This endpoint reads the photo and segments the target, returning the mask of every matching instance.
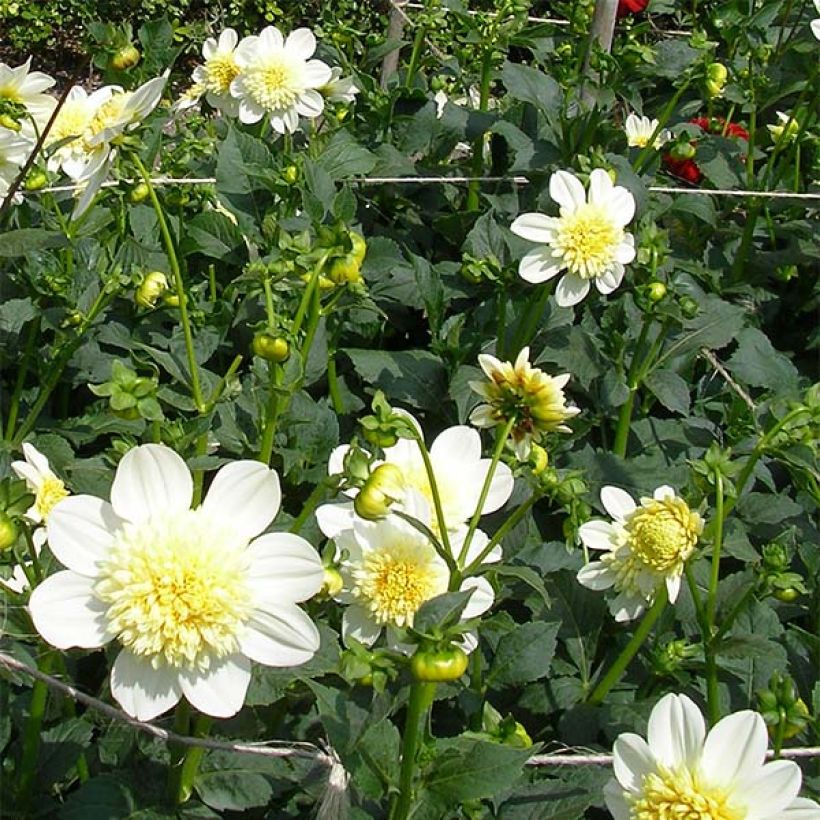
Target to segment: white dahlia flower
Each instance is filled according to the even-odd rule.
[[[315,118],[323,112],[324,102],[320,89],[332,80],[331,68],[320,60],[310,59],[316,48],[316,40],[310,29],[302,28],[293,31],[285,40],[278,28],[269,25],[258,36],[245,38],[235,49],[234,58],[241,71],[230,85],[231,94],[239,100],[239,118],[244,123],[255,123],[267,116],[274,130],[280,134],[296,132],[300,116]]]
[[[13,182],[19,174],[21,169],[26,162],[35,144],[22,134],[6,128],[0,127],[0,204],[6,196]]]
[[[212,107],[230,116],[236,116],[239,111],[239,100],[231,95],[231,83],[239,74],[240,70],[235,58],[235,53],[239,40],[237,33],[230,27],[221,32],[218,39],[211,37],[206,40],[201,49],[205,64],[195,67],[192,77],[194,86]]]
[[[651,119],[646,116],[639,116],[631,112],[625,121],[624,130],[627,137],[627,143],[629,147],[636,147],[643,148],[647,146],[651,137],[660,122],[656,119]],[[661,131],[654,140],[653,144],[653,148],[658,149],[669,139],[669,131]]]
[[[51,96],[42,92],[55,85],[55,79],[41,71],[30,71],[32,58],[30,56],[24,64],[13,68],[4,63],[0,63],[0,108],[4,102],[22,106],[33,120],[39,125],[43,125],[49,118],[56,104],[56,100]]]
[[[151,719],[173,707],[183,695],[199,712],[226,718],[241,710],[251,675],[251,660],[270,666],[294,666],[309,661],[320,645],[315,624],[297,604],[315,595],[323,583],[323,566],[317,553],[303,538],[285,533],[262,534],[279,510],[281,497],[277,473],[256,461],[237,461],[219,469],[201,506],[191,510],[193,479],[183,459],[164,445],[146,444],[129,451],[119,463],[111,491],[111,503],[87,494],[68,497],[53,508],[47,522],[48,542],[55,557],[68,568],[48,577],[31,593],[30,610],[34,626],[47,642],[58,648],[97,648],[115,640],[122,646],[111,670],[111,694],[130,715],[142,720]]]
[[[552,174],[549,185],[550,197],[560,205],[560,217],[552,217],[537,213],[527,213],[517,217],[511,226],[512,232],[541,246],[526,254],[519,264],[519,275],[530,283],[542,283],[566,271],[556,288],[556,300],[559,306],[566,307],[580,303],[588,293],[592,279],[600,293],[609,294],[619,286],[624,274],[624,266],[635,258],[634,238],[623,229],[634,217],[635,203],[631,193],[623,186],[614,186],[607,172],[600,168],[591,171],[588,199],[582,184],[573,174],[560,170]]]
[[[416,612],[424,602],[447,592],[450,575],[448,567],[424,535],[396,516],[391,515],[374,522],[356,519],[350,528],[335,534],[338,555],[345,556],[340,565],[343,587],[336,599],[348,605],[343,616],[343,638],[351,637],[368,646],[375,642],[385,627],[412,627]],[[462,615],[462,620],[476,617],[487,611],[494,602],[493,588],[485,578],[471,577],[463,581],[460,588],[474,590]],[[488,542],[487,535],[477,530],[470,544],[466,562],[476,560]],[[458,555],[466,528],[452,542],[454,555]],[[501,550],[497,546],[484,561],[488,563],[500,560]],[[476,646],[473,636],[465,636],[465,648],[468,652]]]
[[[658,701],[650,715],[646,740],[634,733],[621,733],[614,743],[614,777],[604,788],[606,805],[615,820],[669,820],[673,818],[707,820],[819,820],[820,807],[815,801],[798,797],[802,776],[797,763],[785,760],[765,761],[768,737],[762,716],[746,709],[723,718],[707,733],[703,716],[694,702],[684,695],[668,694]]]
[[[641,498],[639,507],[629,494],[617,487],[607,486],[601,490],[601,502],[612,518],[612,522],[596,520],[585,523],[579,529],[580,538],[586,547],[603,553],[601,560],[590,562],[577,573],[578,582],[591,589],[602,590],[614,587],[618,595],[609,604],[616,621],[632,620],[640,615],[646,606],[654,601],[658,588],[665,584],[670,602],[674,602],[678,595],[685,563],[692,554],[703,527],[703,521],[670,486],[662,486],[656,489],[652,498]]]

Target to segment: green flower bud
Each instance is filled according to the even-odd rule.
[[[25,189],[28,191],[36,191],[41,189],[46,186],[48,182],[48,178],[45,172],[39,169],[33,169],[28,175],[25,182]]]
[[[135,293],[135,300],[138,305],[144,308],[149,309],[154,308],[158,301],[169,288],[169,284],[166,276],[163,272],[157,271],[153,271],[146,274],[142,282],[137,289]]]
[[[376,520],[387,515],[392,504],[402,498],[405,492],[405,484],[402,472],[396,465],[385,463],[377,467],[371,474],[354,500],[354,509],[357,515],[368,520]]]
[[[663,282],[659,281],[654,281],[649,283],[646,287],[647,296],[651,302],[656,303],[662,300],[666,296],[667,288]]]
[[[131,43],[120,48],[111,58],[111,67],[118,71],[123,71],[132,68],[138,64],[141,58],[140,51]]]
[[[14,520],[4,512],[0,511],[0,553],[12,547],[18,536],[18,527]]]
[[[685,318],[690,319],[694,318],[699,313],[699,306],[693,298],[686,296],[682,296],[679,301],[679,305],[681,312]]]

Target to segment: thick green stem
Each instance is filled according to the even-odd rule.
[[[340,416],[344,411],[344,405],[341,394],[338,379],[335,355],[335,351],[330,348],[328,349],[327,370],[327,375],[329,392],[334,410]]]
[[[193,491],[192,506],[197,507],[201,502],[203,493],[204,473],[203,469],[196,469],[192,471],[193,485]],[[195,446],[195,456],[198,457],[204,456],[207,452],[208,438],[208,432],[203,432],[197,438]]]
[[[22,354],[9,407],[9,412],[6,424],[5,439],[10,441],[13,436],[19,411],[19,405],[29,366],[34,349],[35,343],[40,326],[40,317],[36,316],[28,325],[27,331]]]
[[[644,616],[629,642],[606,673],[587,700],[588,704],[595,705],[600,704],[612,688],[620,679],[627,666],[645,641],[654,625],[666,606],[668,597],[665,585],[661,585],[657,592],[655,601]]]
[[[496,441],[489,466],[482,486],[477,505],[469,522],[468,528],[458,558],[458,564],[462,567],[468,553],[470,544],[482,514],[502,452],[516,421],[515,415],[506,422],[503,428],[497,430]]]
[[[493,56],[494,50],[492,45],[485,45],[482,59],[479,92],[479,112],[486,112],[488,106],[490,85],[493,66]],[[474,177],[482,177],[484,170],[484,156],[485,133],[483,130],[474,140],[472,148],[473,155],[472,160],[472,173]],[[466,208],[467,212],[478,210],[479,204],[480,181],[476,179],[469,183],[468,193],[466,201]]]
[[[99,314],[115,294],[110,293],[103,289],[98,295],[76,332],[75,337],[62,347],[54,357],[49,373],[44,379],[34,403],[29,410],[23,423],[12,439],[13,446],[17,447],[32,430],[40,414],[55,388],[65,368],[72,356],[83,340],[84,335]]]
[[[325,480],[316,485],[303,506],[301,511],[290,527],[289,532],[297,534],[312,513],[324,498],[328,485]]]
[[[625,457],[634,403],[640,381],[638,375],[643,364],[641,356],[653,318],[652,313],[645,313],[642,325],[630,365],[627,377],[627,385],[629,392],[628,398],[620,408],[613,447],[613,453],[621,458]]]
[[[273,446],[277,423],[280,410],[280,388],[282,383],[283,373],[282,367],[279,363],[269,362],[269,393],[262,438],[258,460],[269,465],[272,456]]]
[[[174,800],[177,805],[185,803],[191,796],[193,789],[193,784],[205,752],[205,747],[194,746],[187,749],[180,765],[177,786],[177,790]],[[193,722],[193,736],[201,738],[207,735],[213,721],[210,717],[203,715],[197,715]]]
[[[434,697],[436,684],[423,682],[414,682],[411,686],[402,742],[401,765],[399,780],[399,795],[390,813],[390,820],[407,820],[413,803],[413,785],[419,737]]]
[[[192,398],[197,409],[200,414],[205,412],[205,404],[202,393],[193,340],[193,335],[187,308],[187,297],[184,286],[181,270],[173,241],[164,212],[154,189],[149,172],[137,155],[133,153],[131,157],[148,189],[150,198],[156,214],[168,261],[174,282],[175,293],[179,301],[179,313],[184,337],[187,361],[190,373]]]
[[[325,252],[319,259],[310,276],[303,293],[291,326],[291,332],[295,339],[300,330],[309,306],[312,300],[313,292],[318,286],[318,280],[322,270],[329,256],[329,252]]]
[[[420,431],[413,427],[414,438],[418,446],[423,461],[431,495],[433,500],[436,522],[442,543],[448,554],[452,555],[452,547],[450,541],[439,490],[430,456],[422,435]]]
[[[405,88],[412,89],[421,60],[421,54],[426,36],[426,27],[420,24],[417,28],[405,78]]]
[[[718,671],[713,638],[717,599],[724,524],[724,498],[723,475],[715,470],[715,504],[714,535],[710,582],[705,611],[705,617],[707,633],[704,637],[704,648],[706,664],[707,692],[707,705],[712,726],[720,717],[720,709],[718,697]]]
[[[46,683],[40,680],[36,680],[33,684],[27,717],[23,734],[20,773],[18,779],[17,804],[24,816],[31,800],[37,772],[37,762],[42,724],[48,698],[48,687]],[[53,659],[53,654],[45,654],[39,664],[40,671],[47,673],[51,671]]]
[[[170,759],[166,788],[168,800],[175,804],[180,788],[180,782],[182,770],[182,764],[185,756],[186,748],[179,743],[168,743]],[[176,706],[174,716],[173,731],[178,735],[188,736],[190,730],[191,718],[191,710],[187,701],[183,698]]]

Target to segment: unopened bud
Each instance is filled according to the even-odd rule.
[[[135,300],[138,305],[147,309],[154,308],[159,300],[168,289],[168,281],[166,276],[163,272],[157,271],[152,271],[147,274],[137,289],[135,295]]]
[[[387,515],[392,504],[402,498],[405,492],[405,484],[402,472],[396,465],[386,463],[377,467],[371,474],[354,500],[354,509],[357,515],[368,520],[376,520]]]

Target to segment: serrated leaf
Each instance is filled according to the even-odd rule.
[[[541,576],[529,567],[518,565],[510,565],[500,564],[491,568],[491,570],[494,574],[503,578],[514,578],[522,582],[538,593],[546,607],[550,607],[550,598]]]
[[[458,738],[452,741],[439,742],[439,746],[442,750],[425,779],[425,784],[429,790],[451,801],[459,801],[480,799],[492,796],[518,779],[523,774],[523,765],[532,753],[532,749],[518,749],[494,743],[463,738]]]
[[[521,64],[505,61],[502,70],[502,81],[512,99],[530,103],[540,110],[545,111],[554,111],[560,105],[562,98],[561,88],[555,79],[535,68]]]
[[[78,790],[69,795],[59,814],[60,820],[118,820],[130,815],[137,806],[129,787],[114,775],[102,774],[83,783]]]
[[[413,625],[414,629],[420,632],[428,632],[437,627],[445,628],[457,622],[468,602],[473,590],[468,590],[444,593],[424,602],[415,615]]]
[[[737,337],[738,347],[726,363],[727,367],[736,378],[747,385],[755,387],[764,387],[779,393],[797,391],[799,374],[793,363],[782,353],[774,348],[767,336],[758,329],[749,327],[742,330]]]
[[[10,299],[0,304],[0,330],[9,333],[18,333],[25,324],[37,315],[37,310],[34,304],[30,298],[26,298]]]
[[[323,149],[320,155],[316,160],[316,165],[323,169],[330,177],[337,180],[353,176],[358,176],[370,173],[377,163],[377,157],[363,146],[359,144],[348,131],[337,131]]]
[[[524,683],[536,680],[547,675],[553,660],[560,623],[536,621],[518,626],[513,632],[501,638],[489,669],[486,680],[488,686],[500,686]]]
[[[213,211],[209,211],[197,215],[186,223],[185,233],[180,246],[181,253],[186,256],[195,253],[199,253],[210,258],[237,262],[241,261],[241,257],[237,250],[244,249],[242,235],[237,226],[223,214]]]
[[[36,228],[24,228],[0,234],[0,257],[9,257],[24,256],[29,253],[42,249],[64,247],[69,244],[66,236],[62,233]]]
[[[649,373],[644,381],[645,385],[666,408],[673,412],[683,415],[688,415],[690,407],[690,397],[689,386],[678,374],[668,369],[658,368]]]

